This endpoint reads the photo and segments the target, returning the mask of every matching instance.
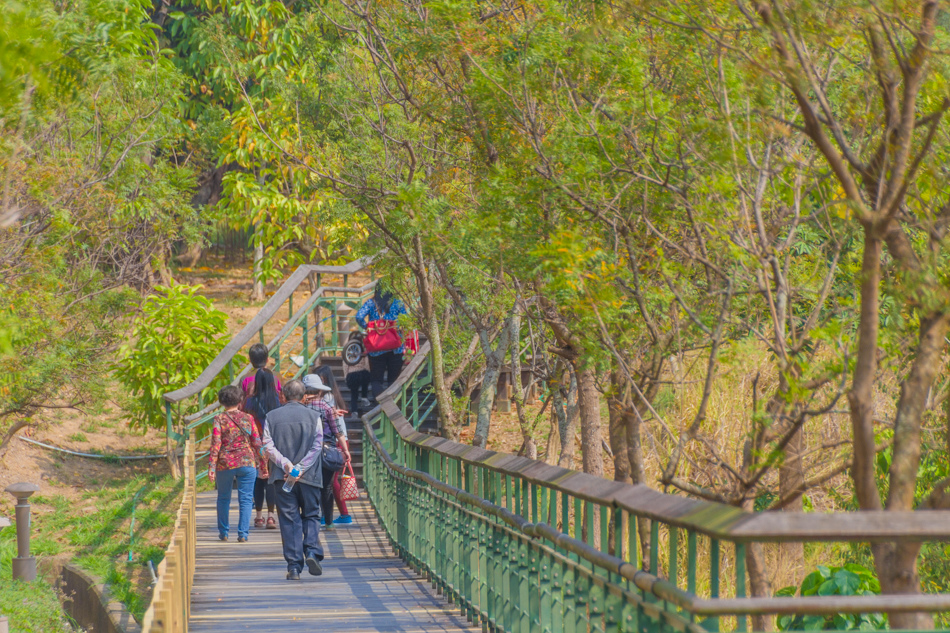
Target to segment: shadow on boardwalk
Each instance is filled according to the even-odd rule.
[[[404,632],[477,631],[393,553],[368,501],[360,501],[349,505],[356,523],[320,533],[326,553],[323,576],[313,577],[304,571],[301,582],[285,581],[286,566],[281,554],[279,530],[252,529],[249,542],[238,544],[234,528],[237,518],[236,496],[232,504],[231,518],[233,538],[225,544],[217,540],[215,493],[203,493],[198,496],[198,538],[190,631],[196,633],[242,631],[261,633],[292,633],[299,630],[341,631],[353,632],[368,631]]]

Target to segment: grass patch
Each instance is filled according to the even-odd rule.
[[[12,574],[11,565],[12,558],[16,555],[15,541],[10,542],[5,539],[0,545],[0,575],[4,580],[0,584],[0,614],[9,618],[10,630],[22,633],[60,633],[73,629],[68,617],[63,611],[55,589],[45,581],[40,580],[30,583],[10,580]],[[4,529],[4,532],[13,532],[13,527]]]
[[[81,432],[78,432],[71,435],[66,438],[70,441],[77,442],[87,442],[88,440],[85,434]]]
[[[146,566],[149,560],[156,565],[162,560],[181,498],[182,482],[166,477],[144,475],[126,479],[115,479],[89,488],[78,501],[60,496],[34,496],[32,500],[36,509],[34,514],[32,547],[37,556],[72,553],[74,563],[99,577],[108,584],[114,597],[125,605],[136,619],[141,619],[150,599],[150,576]],[[0,535],[0,553],[6,566],[14,554],[15,534],[13,530],[5,530]]]

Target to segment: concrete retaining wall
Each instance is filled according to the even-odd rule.
[[[57,583],[62,594],[64,610],[88,633],[141,633],[141,628],[122,604],[112,599],[106,585],[86,572],[71,564],[64,564]]]

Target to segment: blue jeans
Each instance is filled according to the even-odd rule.
[[[247,539],[249,532],[253,500],[254,484],[257,477],[257,469],[251,466],[245,466],[237,468],[217,471],[216,475],[217,497],[217,514],[219,537],[227,537],[229,533],[229,513],[233,486],[235,481],[238,493],[239,516],[238,521],[238,536]]]
[[[275,481],[276,502],[283,550],[288,570],[302,571],[306,558],[312,555],[318,560],[323,560],[324,554],[319,538],[320,526],[320,489],[297,481],[289,493],[283,491],[283,479]]]

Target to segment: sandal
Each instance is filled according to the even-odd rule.
[[[267,517],[266,529],[277,529],[277,525],[276,522],[273,517]]]
[[[260,528],[264,527],[264,521],[263,517],[259,517],[254,519],[254,527],[256,528]]]

